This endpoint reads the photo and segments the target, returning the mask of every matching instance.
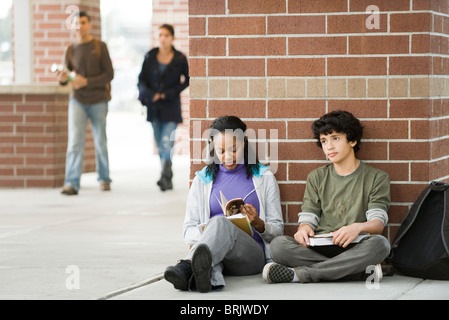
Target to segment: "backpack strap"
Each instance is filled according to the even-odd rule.
[[[446,252],[449,256],[449,184],[445,184],[444,195],[444,209],[442,225],[442,236],[443,244],[446,250]]]

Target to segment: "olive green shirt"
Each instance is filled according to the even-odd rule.
[[[342,227],[358,222],[364,222],[377,218],[381,220],[385,225],[388,220],[387,212],[390,206],[390,182],[388,174],[381,170],[371,167],[360,161],[359,167],[352,173],[346,176],[341,176],[336,173],[333,164],[327,165],[314,170],[308,175],[301,213],[299,213],[299,223],[305,222],[311,224],[317,234],[332,232]]]

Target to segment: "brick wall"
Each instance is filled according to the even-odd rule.
[[[49,187],[57,187],[62,185],[64,180],[65,156],[67,145],[67,116],[68,90],[64,88],[47,85],[35,85],[31,86],[6,86],[0,87],[0,188]]]
[[[305,187],[305,181],[309,171],[327,163],[322,151],[316,145],[310,130],[311,123],[323,114],[336,109],[348,110],[361,120],[366,129],[358,156],[370,165],[383,169],[390,175],[392,204],[389,214],[390,222],[385,231],[387,237],[392,238],[409,207],[430,180],[449,181],[449,49],[447,39],[449,32],[449,1],[421,0],[362,0],[358,1],[340,0],[297,1],[275,0],[251,1],[229,0],[189,0],[191,86],[190,91],[190,105],[191,127],[198,126],[205,130],[213,119],[221,115],[232,114],[239,116],[252,128],[265,130],[276,129],[278,136],[278,159],[270,159],[280,186],[286,234],[294,233]],[[204,137],[192,130],[192,151],[204,148]],[[191,179],[202,164],[198,163],[202,156],[191,152]],[[380,11],[376,14],[365,12],[369,5],[376,5]],[[270,156],[270,144],[276,140],[268,140],[264,147],[266,156]]]

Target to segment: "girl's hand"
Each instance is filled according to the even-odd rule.
[[[258,212],[257,211],[255,207],[251,204],[246,204],[241,206],[240,210],[242,214],[246,214],[251,224],[259,233],[263,233],[265,230],[265,225],[263,220],[259,218]]]

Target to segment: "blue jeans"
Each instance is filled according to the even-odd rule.
[[[153,130],[154,132],[154,136],[161,161],[171,160],[173,152],[173,148],[175,140],[175,133],[177,126],[177,122],[163,122],[155,118],[152,122]]]
[[[85,139],[87,120],[90,119],[95,147],[96,157],[96,170],[98,174],[98,181],[110,183],[109,170],[109,164],[106,131],[106,119],[108,111],[108,105],[107,101],[91,105],[84,105],[72,97],[69,102],[68,131],[68,144],[66,160],[65,185],[69,185],[78,191],[80,188],[80,182],[83,166]]]

